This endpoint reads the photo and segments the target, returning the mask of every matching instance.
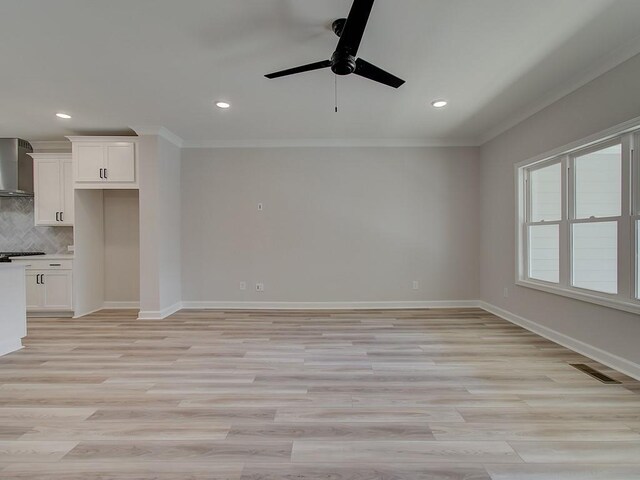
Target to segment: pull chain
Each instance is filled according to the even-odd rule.
[[[338,76],[336,75],[334,75],[334,80],[335,98],[335,113],[338,113],[338,87],[337,80]]]

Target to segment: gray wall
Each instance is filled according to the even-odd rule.
[[[34,199],[26,197],[20,198],[14,198],[2,197],[0,201],[0,251],[42,251],[49,254],[62,253],[68,253],[67,247],[73,244],[73,227],[34,227]]]
[[[139,156],[140,180],[139,201],[140,223],[140,291],[141,317],[156,318],[181,301],[182,292],[181,277],[181,241],[182,231],[180,215],[180,173],[181,153],[180,149],[163,138],[155,135],[144,135],[139,138]]]
[[[181,202],[181,150],[177,147],[163,138],[159,138],[158,155],[159,209],[158,213],[159,233],[157,240],[159,244],[160,301],[161,309],[169,308],[182,300],[181,267],[181,239],[182,235]]]
[[[139,268],[139,195],[137,190],[104,190],[103,200],[104,214],[104,290],[105,302],[139,302],[140,273]]]
[[[477,215],[479,196],[478,179],[479,173],[478,148],[258,148],[252,149],[184,149],[182,161],[183,301],[267,301],[298,302],[470,300],[478,298],[479,231]],[[255,292],[255,282],[265,283],[265,292]],[[249,282],[245,293],[239,290],[239,281]],[[420,281],[420,291],[412,290],[412,280]],[[263,203],[264,211],[258,211],[258,203]]]
[[[481,178],[482,190],[481,215],[481,298],[485,301],[549,328],[633,362],[640,363],[640,349],[637,342],[640,337],[640,318],[636,315],[522,287],[515,287],[515,217],[514,164],[611,127],[640,115],[640,56],[636,56],[484,145],[481,150]],[[507,299],[502,296],[506,286],[511,293]]]

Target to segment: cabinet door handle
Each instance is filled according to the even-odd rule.
[[[63,219],[63,212],[60,212],[60,220],[61,222],[65,221]]]
[[[59,212],[56,212],[56,220],[58,223],[59,219]]]
[[[105,178],[103,176],[103,168],[100,168],[100,177],[101,179]]]
[[[108,171],[107,168],[104,168],[104,179],[107,179],[108,177],[108,173],[107,175]]]
[[[39,279],[41,274],[37,274],[36,277],[36,284],[40,285],[41,284]]]
[[[44,285],[45,281],[44,283],[44,274],[40,274],[41,278],[41,285]]]

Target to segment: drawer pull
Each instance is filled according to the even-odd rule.
[[[57,263],[50,263],[49,266],[54,267],[58,267],[62,265],[58,263]]]

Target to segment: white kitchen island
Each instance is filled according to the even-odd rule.
[[[27,329],[26,322],[26,299],[25,266],[12,263],[0,263],[0,355],[4,355],[22,348],[22,338],[26,336]]]

